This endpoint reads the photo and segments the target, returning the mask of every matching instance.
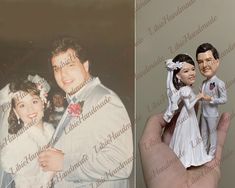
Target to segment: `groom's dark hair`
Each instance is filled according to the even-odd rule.
[[[55,56],[61,53],[65,52],[69,49],[71,49],[75,51],[77,57],[80,61],[82,63],[86,62],[88,59],[88,54],[86,49],[85,48],[77,38],[71,37],[60,37],[60,38],[55,40],[52,44],[50,52],[51,52],[50,57],[50,59]]]
[[[212,52],[213,56],[215,59],[219,59],[219,54],[217,50],[212,44],[208,43],[204,43],[202,44],[197,48],[196,53],[196,60],[198,59],[198,55],[199,53],[203,53],[210,50]]]

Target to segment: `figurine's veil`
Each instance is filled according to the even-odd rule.
[[[168,103],[168,107],[165,113],[164,114],[163,118],[164,118],[166,122],[170,122],[174,114],[174,113],[178,108],[178,104],[180,99],[179,94],[179,92],[175,87],[173,83],[173,73],[177,68],[181,69],[182,67],[182,62],[173,62],[172,59],[168,59],[167,61],[166,59],[166,67],[168,72],[167,75],[167,84],[166,82],[167,90]]]

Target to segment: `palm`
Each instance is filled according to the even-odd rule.
[[[147,123],[143,134],[139,144],[141,156],[144,175],[145,180],[148,188],[168,188],[173,187],[178,188],[199,188],[203,187],[208,188],[217,188],[220,175],[219,162],[221,158],[222,151],[230,121],[230,117],[228,113],[224,113],[221,117],[218,126],[217,136],[218,138],[216,154],[215,159],[208,163],[199,167],[190,168],[186,170],[180,161],[172,150],[168,147],[169,141],[173,132],[172,127],[175,127],[173,122],[172,125],[166,124],[162,117],[162,114],[155,115],[150,118]],[[166,127],[164,134],[162,134],[163,127]]]

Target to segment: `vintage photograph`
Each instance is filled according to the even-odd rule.
[[[135,114],[134,103],[135,90],[134,39],[135,41],[134,18],[135,4],[134,0],[44,0],[1,0],[0,5],[0,140],[0,188],[73,188],[77,187],[102,188],[130,188],[135,186]]]

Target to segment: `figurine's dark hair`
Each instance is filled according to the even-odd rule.
[[[193,60],[189,55],[185,54],[178,54],[172,61],[176,63],[177,62],[185,62],[190,64],[194,66],[195,66],[195,64]],[[177,77],[175,76],[179,73],[180,69],[181,68],[177,68],[177,69],[173,71],[173,83],[176,89],[178,90],[182,87],[186,85],[185,84],[179,81]]]
[[[215,59],[219,59],[219,54],[217,50],[212,44],[208,43],[204,43],[202,44],[197,48],[196,53],[196,60],[198,59],[198,55],[199,53],[203,53],[210,50],[212,52],[213,56]]]
[[[11,82],[9,87],[11,92],[16,93],[14,92],[21,91],[28,93],[32,95],[35,95],[40,96],[40,92],[37,88],[36,84],[29,81],[30,80],[24,79],[26,80],[18,80]],[[18,124],[18,120],[15,113],[14,114],[13,108],[17,107],[16,106],[16,102],[14,98],[13,98],[11,102],[11,108],[8,119],[9,126],[8,129],[8,133],[11,134],[17,134],[18,131],[23,128],[24,125],[22,120],[20,118],[19,121],[20,121]],[[19,95],[20,96],[16,96],[17,98],[24,97]]]

